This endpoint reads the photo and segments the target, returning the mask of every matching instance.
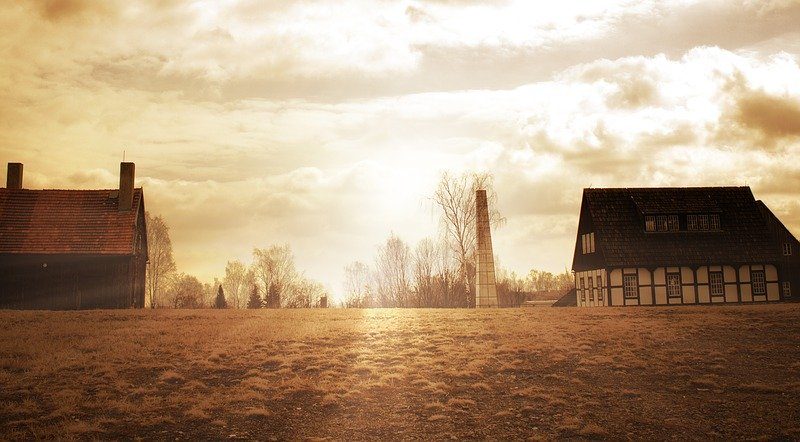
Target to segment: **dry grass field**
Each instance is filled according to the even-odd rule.
[[[42,438],[114,439],[140,437],[147,439],[243,438],[248,439],[556,439],[691,439],[800,438],[800,304],[755,306],[601,309],[551,308],[507,309],[492,311],[452,310],[177,311],[0,312],[0,435],[3,439]]]

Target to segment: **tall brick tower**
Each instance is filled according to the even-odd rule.
[[[487,308],[498,307],[494,262],[491,238],[487,197],[485,190],[477,190],[475,199],[476,203],[476,233],[477,245],[476,268],[476,308]]]

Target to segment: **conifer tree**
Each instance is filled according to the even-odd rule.
[[[223,309],[227,308],[227,304],[222,286],[223,285],[219,285],[218,291],[215,300],[214,304],[215,308],[219,309]]]
[[[262,302],[261,298],[259,294],[259,290],[257,285],[253,285],[251,293],[248,301],[247,308],[250,309],[254,309],[261,308]]]

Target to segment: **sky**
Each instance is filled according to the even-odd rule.
[[[508,222],[493,232],[494,251],[502,267],[524,274],[533,268],[560,272],[571,265],[582,188],[593,187],[749,185],[796,235],[800,225],[800,0],[660,1],[371,0],[305,1],[36,0],[0,2],[0,161],[25,163],[25,188],[116,188],[121,159],[136,162],[136,185],[144,187],[146,210],[163,216],[170,227],[178,269],[207,281],[222,276],[228,259],[249,261],[253,247],[290,243],[298,268],[336,294],[342,292],[343,267],[354,260],[373,263],[377,247],[392,231],[411,244],[439,232],[438,215],[430,199],[441,173],[481,171],[493,174],[498,208]]]

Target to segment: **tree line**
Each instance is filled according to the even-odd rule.
[[[453,256],[451,248],[441,239],[424,238],[412,247],[392,232],[377,249],[373,266],[356,260],[345,267],[343,288],[345,296],[342,306],[350,308],[397,307],[449,308],[474,307],[474,288],[475,266],[474,259],[468,258],[462,275],[460,264]],[[573,287],[573,275],[568,271],[557,273],[534,269],[521,276],[497,266],[496,271],[496,284],[499,306],[504,307],[517,307],[527,300],[538,299],[554,299]]]
[[[432,197],[432,201],[440,214],[440,229],[437,237],[421,239],[413,248],[392,232],[378,248],[372,266],[356,260],[344,268],[344,307],[474,307],[475,299],[474,293],[476,264],[475,194],[478,189],[487,190],[490,224],[495,228],[502,226],[505,220],[496,208],[496,196],[491,175],[479,173],[454,174],[444,173]],[[497,268],[496,273],[498,301],[501,306],[517,306],[538,292],[566,291],[574,284],[572,276],[568,271],[558,274],[533,269],[524,278]]]
[[[202,283],[195,276],[177,271],[168,226],[162,217],[146,213],[149,260],[146,275],[146,293],[147,303],[150,307],[193,308],[298,308],[319,307],[329,296],[322,284],[312,280],[296,269],[293,254],[289,245],[271,245],[265,248],[254,248],[250,264],[237,260],[227,262],[223,279],[214,278],[213,283]]]
[[[393,233],[377,248],[372,264],[355,261],[344,267],[344,296],[342,307],[474,307],[476,234],[475,223],[475,194],[478,189],[486,190],[491,226],[495,229],[505,224],[505,219],[496,208],[496,196],[491,175],[483,173],[466,173],[458,175],[444,172],[431,197],[432,206],[439,212],[439,234],[421,240],[413,247]],[[325,305],[329,295],[321,284],[307,277],[296,268],[292,251],[288,244],[275,244],[253,250],[251,263],[238,260],[227,261],[223,279],[214,278],[213,283],[202,283],[194,276],[177,271],[172,251],[169,228],[161,216],[152,216],[146,213],[149,259],[146,278],[147,301],[151,307],[195,308],[305,308]],[[573,286],[573,277],[568,271],[558,274],[534,269],[522,277],[497,267],[496,272],[498,299],[501,306],[516,306],[542,292],[565,291]]]

